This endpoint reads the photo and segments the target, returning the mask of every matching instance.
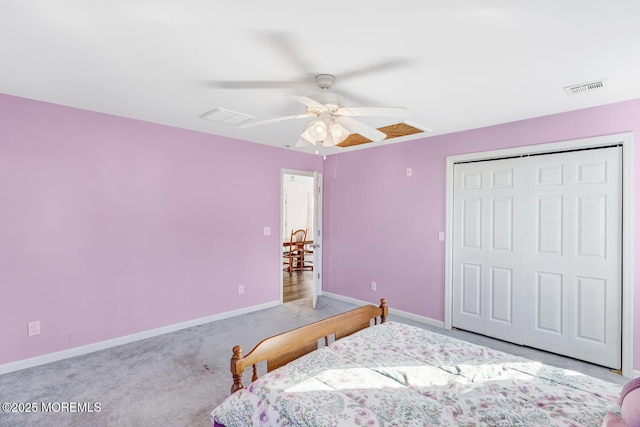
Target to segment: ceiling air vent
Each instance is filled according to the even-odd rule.
[[[580,94],[604,88],[606,85],[606,79],[601,79],[589,82],[567,87],[565,87],[565,90],[568,95]]]
[[[253,116],[248,115],[244,114],[221,108],[216,108],[203,114],[199,117],[201,118],[221,123],[232,125],[237,125],[253,118]]]

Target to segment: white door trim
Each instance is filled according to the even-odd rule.
[[[314,229],[315,235],[313,236],[314,246],[314,251],[313,262],[314,268],[313,273],[313,282],[314,290],[312,300],[312,305],[313,309],[316,309],[318,297],[322,294],[322,270],[321,266],[322,262],[322,241],[323,237],[322,232],[322,221],[323,199],[324,192],[323,187],[323,174],[319,172],[314,172],[314,222],[315,226]]]
[[[450,329],[452,325],[452,305],[453,217],[454,188],[453,183],[454,163],[495,159],[531,154],[550,153],[585,148],[593,148],[618,144],[622,145],[622,300],[622,373],[625,377],[634,378],[633,355],[633,285],[634,281],[633,262],[634,243],[633,216],[633,147],[634,141],[633,132],[624,133],[520,147],[450,156],[446,157],[446,200],[445,279],[444,322],[445,328]]]
[[[314,178],[314,194],[316,190],[316,184],[315,179],[322,179],[322,173],[314,171],[309,171],[281,168],[280,205],[280,220],[278,229],[280,237],[279,236],[280,264],[282,263],[282,251],[284,240],[284,234],[282,228],[284,221],[284,214],[283,210],[284,202],[284,175],[287,174],[306,176]],[[314,225],[316,233],[322,230],[322,217],[321,204],[314,203],[314,217],[316,221]],[[320,261],[316,264],[314,255],[314,278],[318,277],[322,278],[322,246],[313,251],[321,251],[316,255]],[[280,303],[284,303],[283,289],[284,269],[280,265],[280,279],[279,283],[280,291]],[[318,238],[314,238],[314,242],[321,243],[319,235]],[[319,295],[323,294],[320,289]],[[315,287],[315,279],[314,284]]]

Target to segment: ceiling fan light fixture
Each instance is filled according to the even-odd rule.
[[[301,139],[313,145],[320,143],[326,147],[334,146],[345,140],[350,135],[350,131],[342,125],[331,119],[324,118],[320,118],[309,123],[300,136]]]
[[[308,129],[309,135],[313,140],[318,142],[323,141],[327,138],[328,134],[327,123],[323,120],[320,119],[315,121],[310,125]]]
[[[336,143],[333,139],[330,133],[327,138],[323,141],[322,142],[322,146],[325,147],[332,147],[336,145]]]
[[[315,123],[315,121],[309,124],[304,130],[300,136],[301,138],[310,144],[314,145],[316,144],[316,140],[312,136],[310,132],[310,130]]]
[[[350,134],[350,132],[340,124],[333,122],[330,127],[330,130],[332,138],[335,144],[338,144],[346,139]]]

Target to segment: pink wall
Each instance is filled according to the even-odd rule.
[[[279,299],[279,202],[280,168],[323,171],[325,183],[324,218],[324,290],[373,302],[383,295],[395,308],[435,319],[443,320],[444,244],[436,238],[445,225],[445,159],[448,155],[640,130],[640,99],[628,102],[331,156],[323,163],[320,157],[219,137],[8,96],[0,95],[0,331],[0,364],[15,361]],[[42,335],[26,337],[26,322],[41,320]],[[636,369],[640,368],[640,340],[635,340]],[[635,149],[636,176],[640,176],[640,150]],[[272,236],[262,236],[263,226],[272,226]],[[378,293],[369,292],[370,281],[378,282]],[[245,284],[246,295],[238,296],[237,285]],[[636,249],[635,270],[638,275],[640,249]],[[413,178],[405,178],[405,168],[413,167]],[[640,313],[636,314],[635,330],[640,332]],[[635,291],[636,307],[640,307],[640,290]],[[640,226],[636,226],[636,247],[640,239]],[[638,178],[634,193],[640,195]]]
[[[280,197],[280,168],[321,171],[322,158],[311,155],[8,96],[0,95],[0,316],[0,364],[36,356],[279,299],[280,257],[279,239]],[[29,338],[26,332],[27,321],[41,320],[43,334]],[[263,226],[272,226],[272,236],[263,236]],[[246,294],[238,296],[238,284],[245,284]]]
[[[364,150],[329,156],[324,166],[325,200],[324,227],[329,233],[324,242],[325,278],[324,287],[326,291],[373,302],[382,296],[389,299],[391,307],[438,320],[444,320],[444,242],[438,241],[438,231],[445,231],[445,158],[450,155],[567,140],[631,131],[640,136],[640,99],[610,105],[527,120]],[[635,203],[635,275],[640,274],[640,207]],[[640,149],[635,149],[635,200],[640,200]],[[635,343],[635,369],[640,368],[640,338]],[[635,332],[640,334],[640,311],[635,316]],[[640,289],[636,289],[634,305],[640,308]],[[378,292],[370,292],[370,281],[377,281]],[[407,167],[413,168],[413,178],[405,177]]]

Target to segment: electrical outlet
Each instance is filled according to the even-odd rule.
[[[40,321],[35,321],[31,322],[28,322],[28,336],[40,335],[41,331],[40,326]]]
[[[244,285],[240,284],[238,288],[238,292],[240,295],[244,294],[245,290]]]
[[[371,291],[376,291],[377,289],[377,283],[373,281],[371,283],[371,288],[370,286]]]

